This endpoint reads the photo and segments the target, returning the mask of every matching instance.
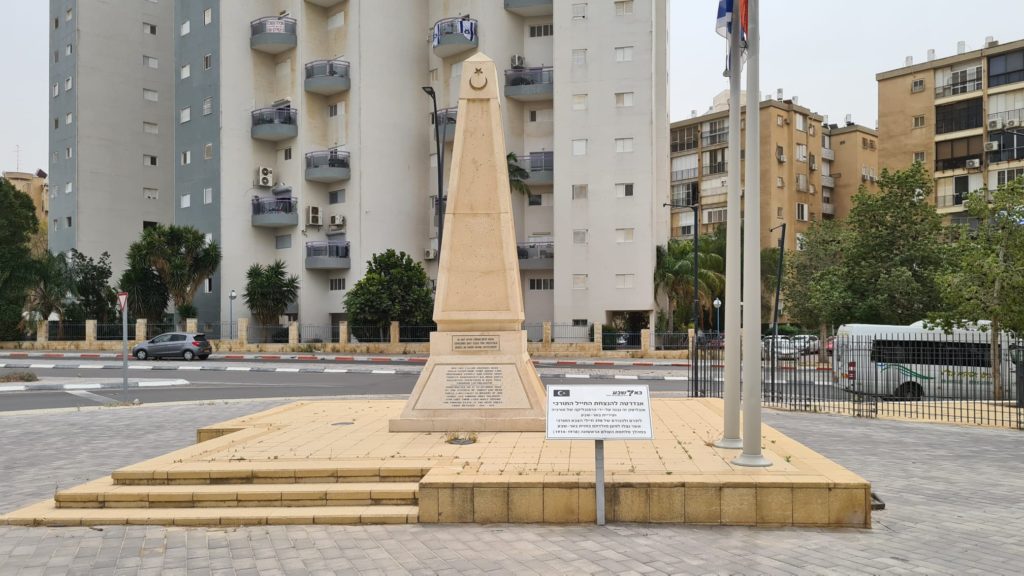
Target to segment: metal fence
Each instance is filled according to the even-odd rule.
[[[287,344],[289,340],[288,333],[288,327],[276,325],[259,325],[253,324],[248,326],[247,342],[257,344]]]
[[[592,326],[588,324],[562,323],[551,323],[551,337],[553,342],[560,343],[584,343],[592,341]]]
[[[349,338],[351,343],[378,343],[390,341],[390,323],[385,324],[365,326],[349,326]]]
[[[51,341],[84,341],[86,338],[86,324],[83,322],[68,322],[48,321],[48,339]]]
[[[542,342],[544,330],[543,329],[544,324],[542,322],[538,323],[525,322],[523,328],[527,333],[527,342]]]
[[[688,332],[657,332],[653,334],[654,344],[654,350],[683,350],[688,349]]]
[[[400,325],[399,330],[399,338],[400,342],[429,342],[431,333],[437,330],[435,325],[419,326],[412,326]]]
[[[198,331],[205,334],[208,340],[234,340],[240,337],[237,326],[237,322],[200,322],[198,325]]]
[[[180,327],[174,323],[147,323],[146,336],[147,339],[152,338],[162,333],[178,331],[184,328],[184,326]]]
[[[602,350],[639,350],[641,346],[641,332],[602,332]]]
[[[339,340],[339,328],[337,324],[333,325],[299,324],[299,342],[305,344],[330,343],[337,343]]]
[[[121,322],[115,323],[97,323],[96,330],[96,340],[123,340],[123,335],[122,330],[123,326]],[[134,322],[129,322],[127,326],[127,336],[128,340],[135,340],[136,326]]]

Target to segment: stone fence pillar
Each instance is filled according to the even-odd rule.
[[[548,321],[543,322],[543,331],[542,342],[546,345],[550,345],[552,342],[552,322]]]
[[[94,319],[87,319],[85,322],[85,340],[86,344],[95,344],[97,337],[97,321]]]
[[[695,353],[696,349],[696,331],[691,327],[688,331],[687,345],[688,345],[688,359],[694,359],[696,355]]]
[[[42,343],[48,342],[48,330],[49,322],[46,320],[38,320],[37,323],[37,334],[36,341]]]
[[[599,323],[592,323],[593,329],[594,338],[593,343],[595,354],[599,354],[603,349],[603,325]]]
[[[640,350],[641,354],[646,356],[650,353],[651,349],[651,329],[642,329],[640,335]]]
[[[299,342],[299,327],[297,322],[291,321],[288,326],[288,341],[289,345],[297,345]]]
[[[238,318],[237,323],[238,337],[237,339],[240,345],[245,346],[248,342],[248,332],[249,318]]]
[[[340,346],[347,346],[350,341],[350,337],[348,323],[347,321],[340,321],[338,325],[339,342],[338,342]]]
[[[392,345],[396,345],[400,344],[400,323],[397,321],[390,321],[390,342]]]
[[[198,332],[198,322],[197,318],[186,318],[186,325],[185,332]]]
[[[147,340],[148,322],[147,318],[137,318],[135,326],[135,342],[140,343]]]

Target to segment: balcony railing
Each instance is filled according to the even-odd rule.
[[[671,238],[681,238],[688,237],[692,236],[693,230],[693,226],[691,225],[672,227],[671,232]]]
[[[251,203],[252,216],[251,221],[252,226],[275,228],[298,226],[298,202],[296,197],[265,197],[253,196]]]
[[[970,156],[935,160],[935,171],[941,171],[959,169],[968,168],[967,163],[972,160],[976,160],[980,162],[980,155],[974,155]]]
[[[553,14],[553,0],[504,0],[504,6],[507,11],[526,17],[531,17],[549,15]]]
[[[514,68],[505,71],[505,95],[509,98],[520,101],[531,101],[550,100],[553,96],[553,67],[535,67],[533,68]]]
[[[670,152],[680,152],[695,149],[697,146],[697,142],[696,138],[684,138],[684,139],[672,141],[670,145]]]
[[[835,215],[835,209],[834,204],[825,201],[822,205],[822,215]]]
[[[671,204],[673,204],[672,208],[677,209],[681,207],[690,206],[697,203],[697,194],[693,192],[673,192],[671,195]]]
[[[713,146],[721,144],[727,144],[728,138],[728,131],[709,134],[702,136],[702,145],[706,147],[709,146]]]
[[[827,148],[822,148],[821,152],[821,156],[823,160],[835,161],[835,154],[833,149]]]
[[[673,182],[686,180],[695,179],[699,176],[698,168],[694,167],[694,168],[685,169],[681,170],[675,170],[671,172],[671,180]]]
[[[967,80],[947,83],[940,86],[935,86],[935,98],[943,98],[982,90],[982,77],[973,73],[968,75]]]
[[[1016,148],[1007,148],[992,152],[987,153],[987,159],[989,163],[995,163],[1019,160],[1024,159],[1024,146]]]
[[[315,60],[305,64],[305,90],[311,92],[323,95],[331,95],[346,91],[350,88],[350,64],[343,60]]]
[[[967,193],[954,193],[950,194],[939,194],[937,197],[937,207],[944,208],[962,206],[967,197]]]
[[[328,270],[345,269],[350,268],[350,246],[348,242],[328,241],[306,242],[306,251],[305,268],[310,269]]]
[[[250,44],[252,49],[272,54],[277,54],[295,47],[297,43],[296,28],[296,20],[291,17],[274,17],[261,18],[251,22],[251,35]]]
[[[253,138],[271,141],[278,141],[293,138],[297,135],[298,110],[293,108],[280,108],[271,107],[254,110],[251,114],[252,123],[251,134]]]
[[[455,17],[440,20],[433,25],[432,44],[435,55],[444,58],[478,47],[477,21],[473,19],[464,17]]]
[[[520,269],[552,269],[554,256],[554,244],[550,242],[532,242],[530,243],[521,243],[517,244],[517,251]]]
[[[827,175],[821,175],[821,186],[824,187],[835,188],[835,181],[833,176]]]
[[[441,137],[444,142],[454,142],[458,108],[456,107],[451,107],[438,110],[435,121],[439,123]]]
[[[1024,108],[1018,108],[1001,112],[989,114],[987,118],[988,122],[989,131],[1000,130],[1008,128],[1019,130],[1024,128]]]
[[[723,161],[721,162],[711,163],[703,165],[702,174],[705,176],[723,173],[727,172],[727,162]]]
[[[305,179],[308,181],[332,183],[350,179],[350,152],[333,149],[310,152],[305,155]]]
[[[528,185],[539,184],[548,184],[553,182],[553,173],[554,169],[553,156],[553,151],[541,151],[539,152],[533,152],[520,159],[522,164],[528,171],[530,175],[527,183]]]

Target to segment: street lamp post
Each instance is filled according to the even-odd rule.
[[[716,313],[716,333],[720,335],[721,334],[720,327],[720,308],[722,304],[721,300],[717,296],[713,302]]]
[[[778,324],[780,308],[780,296],[786,233],[787,224],[784,222],[777,226],[770,228],[769,233],[781,227],[781,235],[779,241],[779,250],[777,262],[777,270],[776,285],[773,318],[773,337],[770,349],[771,375],[770,386],[771,399],[774,401],[776,398],[775,377],[778,340]]]
[[[234,328],[233,307],[233,303],[237,296],[236,290],[232,289],[229,294],[229,329],[230,337],[229,339],[234,340]]]
[[[690,208],[693,212],[693,291],[692,314],[694,325],[694,331],[695,339],[699,331],[699,297],[698,293],[699,285],[699,255],[698,251],[699,247],[699,231],[698,227],[699,217],[699,205],[695,203],[688,205],[670,203],[663,203],[663,207],[682,208]],[[690,358],[691,372],[691,390],[695,389],[697,385],[697,358]],[[695,340],[692,347],[695,356],[699,342]]]
[[[437,258],[439,264],[441,250],[446,202],[443,191],[443,176],[444,164],[443,151],[441,146],[440,127],[436,97],[436,93],[432,86],[425,86],[421,89],[431,98],[433,109],[433,117],[435,142],[437,161],[437,199],[438,221],[438,254]]]

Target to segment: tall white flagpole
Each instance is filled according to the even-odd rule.
[[[733,464],[744,466],[770,466],[771,462],[762,456],[761,441],[761,368],[760,334],[761,318],[760,243],[760,156],[759,21],[759,0],[748,0],[747,100],[745,197],[744,214],[744,263],[743,308],[742,387],[743,425],[742,454],[733,460]]]
[[[726,318],[725,329],[725,367],[723,396],[724,406],[723,437],[714,444],[721,448],[741,448],[740,426],[741,306],[741,218],[740,175],[741,165],[740,148],[741,119],[740,112],[741,50],[740,41],[741,33],[739,11],[734,9],[729,37],[729,80],[730,86],[729,103],[728,170],[727,223],[725,309]]]

